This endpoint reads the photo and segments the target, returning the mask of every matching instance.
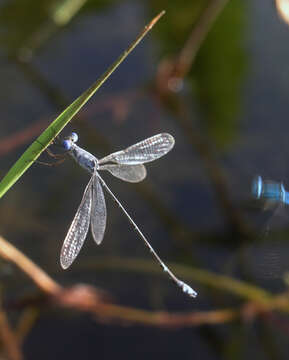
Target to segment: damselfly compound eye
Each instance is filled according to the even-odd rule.
[[[70,138],[72,142],[76,143],[78,141],[78,137],[77,133],[73,132],[72,131]]]
[[[68,151],[71,149],[71,141],[69,140],[63,140],[62,143],[63,148]]]

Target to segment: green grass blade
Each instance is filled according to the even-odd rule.
[[[153,27],[160,18],[164,15],[165,11],[162,11],[149,23],[132,43],[118,58],[99,79],[60,114],[48,127],[28,148],[7,173],[0,183],[0,198],[5,194],[33,163],[67,124],[80,110],[86,103],[126,58]]]

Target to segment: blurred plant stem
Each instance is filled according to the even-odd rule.
[[[160,62],[159,67],[157,81],[162,90],[176,92],[183,87],[183,80],[191,69],[195,60],[197,54],[201,46],[219,15],[230,0],[211,0],[208,5],[202,13],[193,28],[183,47],[175,57],[170,59],[166,58]]]
[[[183,81],[193,67],[196,56],[201,46],[216,20],[229,0],[211,0],[209,4],[201,14],[198,21],[195,24],[188,38],[183,47],[174,58],[165,58],[160,62],[156,79],[156,86],[157,94],[164,105],[164,108],[169,110],[173,115],[194,150],[196,150],[211,181],[214,188],[217,199],[230,225],[233,232],[249,238],[252,234],[252,230],[246,224],[239,209],[234,205],[230,195],[224,171],[218,162],[215,154],[214,143],[212,139],[205,136],[193,126],[191,107],[187,104],[186,100],[181,91],[184,86]]]
[[[0,235],[0,256],[7,261],[13,263],[33,281],[38,288],[46,294],[53,295],[59,291],[60,291],[61,287],[40,268],[35,264],[19,250],[7,241],[2,237]]]
[[[36,51],[40,48],[61,28],[68,25],[68,24],[79,12],[88,0],[59,0],[54,2],[50,9],[48,16],[45,22],[29,37],[18,51],[17,56],[21,61],[29,61],[33,56]]]
[[[11,360],[19,360],[23,359],[22,353],[20,347],[19,341],[17,337],[11,328],[9,322],[6,312],[4,311],[2,307],[2,302],[0,305],[0,338],[6,353],[8,359]]]
[[[16,334],[19,344],[22,344],[25,338],[35,323],[39,315],[39,309],[36,308],[31,306],[31,307],[26,308],[21,315],[20,319],[18,321],[16,330]]]
[[[273,301],[273,295],[265,290],[263,289],[248,283],[234,279],[228,276],[216,274],[208,271],[181,265],[174,263],[169,263],[169,266],[172,268],[184,278],[201,284],[209,288],[229,292],[234,295],[242,298],[246,300],[256,302],[266,306]],[[124,258],[116,257],[107,257],[103,258],[98,257],[96,262],[87,260],[85,264],[85,269],[112,271],[128,271],[162,275],[163,273],[159,268],[155,266],[153,262],[139,259]],[[288,312],[289,310],[289,302],[288,304]]]
[[[229,290],[236,295],[242,296],[250,301],[236,309],[224,309],[202,312],[198,311],[182,313],[154,312],[129,307],[112,304],[107,301],[102,291],[91,286],[82,284],[77,284],[69,288],[64,288],[54,280],[22,253],[2,237],[0,237],[0,256],[6,260],[14,264],[31,279],[38,288],[47,296],[51,304],[80,311],[88,312],[102,320],[120,321],[122,323],[135,323],[151,326],[173,328],[179,327],[196,326],[207,324],[215,324],[233,321],[239,318],[250,319],[272,310],[279,310],[289,313],[289,299],[287,294],[282,294],[274,297],[273,295],[260,288],[223,276],[196,269],[185,269],[180,266],[178,270],[183,269],[183,275],[208,285],[224,290]],[[120,267],[121,262],[115,259],[107,259],[101,264],[103,268],[111,268],[112,265]],[[126,258],[121,264],[127,268],[136,270],[139,262],[135,262],[134,266],[128,266],[129,263]],[[5,315],[0,312],[0,328],[2,323],[3,329],[7,327]],[[147,263],[142,265],[141,269],[147,271]],[[28,324],[33,324],[29,316]],[[26,324],[24,333],[28,330]]]
[[[217,199],[230,225],[233,232],[249,238],[252,234],[252,230],[248,226],[244,220],[240,211],[233,203],[231,198],[224,171],[220,163],[217,161],[213,145],[211,140],[205,138],[198,130],[194,128],[189,110],[184,100],[179,94],[171,93],[172,94],[167,93],[165,94],[160,94],[162,101],[166,103],[165,107],[170,109],[176,121],[182,130],[192,147],[198,154],[209,177],[214,188]]]
[[[230,0],[211,0],[209,4],[200,17],[197,23],[194,27],[191,33],[184,46],[178,55],[175,61],[175,73],[177,78],[184,78],[190,70],[194,62],[196,55],[208,33],[212,27],[214,23],[228,2]]]
[[[41,94],[46,96],[46,97],[56,109],[60,111],[69,105],[69,100],[58,87],[54,85],[50,82],[48,80],[35,65],[32,61],[24,61],[13,54],[7,57],[9,61],[15,64],[26,78],[28,79],[32,86],[40,90]]]

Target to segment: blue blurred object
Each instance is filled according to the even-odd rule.
[[[282,182],[276,182],[269,180],[263,181],[262,176],[258,176],[252,180],[252,186],[252,190],[251,190],[253,197],[264,202],[266,207],[274,205],[275,206],[281,204],[289,204],[289,193],[286,191]]]

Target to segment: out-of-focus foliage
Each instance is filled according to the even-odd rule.
[[[104,7],[108,7],[117,1],[111,0],[107,1],[101,0],[56,0],[52,1],[48,0],[41,0],[37,1],[31,0],[9,0],[0,6],[0,45],[10,54],[19,54],[19,50],[32,51],[46,41],[59,27],[67,24],[75,15],[79,15],[79,11],[97,11]]]
[[[209,32],[207,37],[202,45],[190,72],[185,80],[191,89],[192,102],[198,101],[202,116],[202,125],[219,146],[223,147],[232,142],[238,130],[237,121],[239,115],[242,85],[246,61],[244,50],[244,38],[246,3],[242,0],[229,0]],[[179,2],[171,1],[167,2],[163,1],[153,2],[152,7],[166,6],[167,12],[166,21],[160,24],[161,51],[163,56],[177,56],[192,32],[198,24],[199,18],[212,1],[199,0],[191,2],[183,1]]]
[[[211,30],[198,55],[196,61],[188,75],[187,81],[192,90],[192,102],[197,98],[202,115],[202,125],[214,139],[221,148],[233,140],[238,129],[237,123],[240,107],[242,79],[244,75],[245,59],[243,50],[244,34],[244,20],[245,4],[243,0],[230,0]],[[116,1],[89,0],[61,0],[55,1],[41,0],[37,1],[29,0],[11,0],[3,4],[0,9],[0,43],[10,55],[14,53],[24,57],[28,56],[54,33],[59,28],[55,16],[59,8],[65,8],[69,11],[78,9],[78,15],[80,10],[85,13],[99,10],[110,5]],[[208,0],[201,0],[190,2],[183,0],[179,2],[159,0],[150,4],[153,13],[162,8],[166,9],[166,21],[159,23],[158,35],[161,39],[161,53],[165,56],[177,56],[190,34],[198,23],[198,19],[209,4]],[[72,18],[74,13],[69,14]]]
[[[5,2],[0,8],[0,38],[1,46],[6,48],[10,52],[16,51],[39,29],[40,29],[49,18],[52,5],[52,1],[42,0],[37,1],[31,0],[25,0],[20,2],[16,0]]]
[[[158,36],[161,40],[159,46],[161,55],[166,57],[169,56],[176,56],[183,46],[193,27],[198,18],[206,6],[208,0],[199,0],[191,1],[181,0],[177,2],[172,0],[168,1],[162,0],[157,1],[151,1],[152,14],[154,13],[160,8],[164,8],[166,11],[166,21],[159,25]]]
[[[191,79],[196,81],[196,85],[197,93],[209,132],[214,138],[218,145],[223,146],[233,141],[238,131],[238,126],[237,122],[240,110],[241,97],[242,93],[242,86],[246,61],[244,50],[245,9],[246,5],[243,0],[231,0],[227,5],[210,32],[198,55]]]

